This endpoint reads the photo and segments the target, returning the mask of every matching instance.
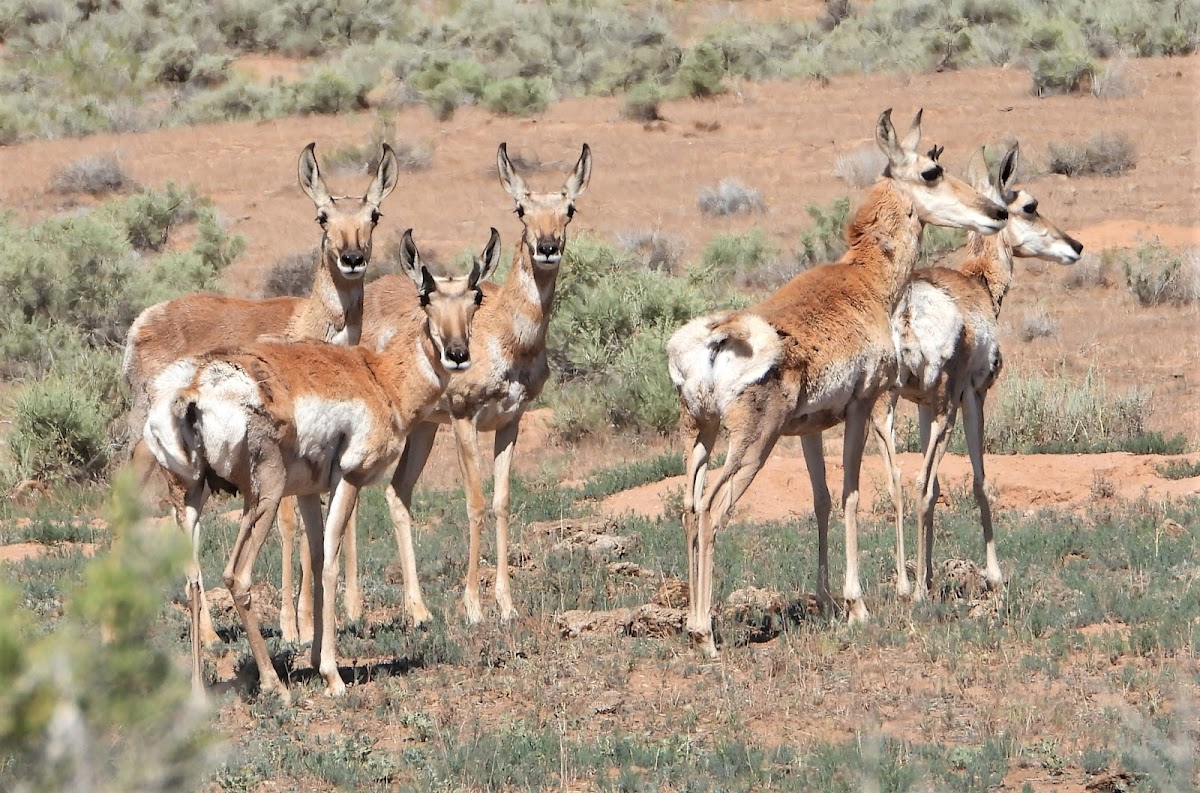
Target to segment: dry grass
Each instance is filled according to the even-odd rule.
[[[837,154],[834,161],[833,175],[841,180],[852,189],[862,189],[871,186],[882,173],[887,164],[887,159],[874,143],[866,143],[848,151]]]
[[[1044,307],[1040,306],[1027,312],[1021,321],[1017,330],[1019,337],[1025,342],[1030,342],[1037,339],[1058,337],[1058,324],[1046,311]]]
[[[765,206],[760,192],[745,185],[736,179],[729,178],[721,180],[715,187],[708,187],[701,190],[698,197],[699,208],[704,214],[718,216],[765,211]]]
[[[116,152],[110,152],[81,158],[60,169],[53,177],[52,185],[55,190],[64,193],[82,193],[97,195],[121,191],[135,186],[133,179],[126,170]]]
[[[1136,145],[1125,133],[1101,131],[1084,144],[1049,143],[1049,172],[1073,176],[1095,175],[1114,176],[1135,168],[1137,161]]]

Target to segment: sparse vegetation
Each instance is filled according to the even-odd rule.
[[[1070,268],[1064,278],[1064,284],[1072,288],[1083,288],[1108,287],[1114,284],[1112,255],[1102,256],[1086,252],[1081,260]]]
[[[1115,259],[1124,273],[1126,284],[1139,303],[1145,307],[1164,303],[1187,304],[1200,300],[1200,251],[1195,250],[1177,251],[1168,248],[1156,238],[1140,244],[1131,251],[1106,252],[1105,256],[1109,260]]]
[[[719,216],[766,211],[760,192],[733,178],[727,178],[721,180],[716,186],[703,188],[698,195],[698,205],[703,214]]]
[[[133,185],[133,180],[125,170],[117,154],[113,153],[80,158],[55,173],[52,182],[54,189],[64,193],[84,193],[95,195],[111,192],[119,192]]]
[[[1172,460],[1158,467],[1157,470],[1162,477],[1173,480],[1186,479],[1200,477],[1200,461],[1193,462],[1186,460]]]
[[[129,4],[42,4],[4,14],[0,26],[6,50],[0,83],[10,89],[0,111],[0,145],[27,136],[81,135],[232,118],[262,118],[424,102],[443,120],[462,105],[483,102],[496,112],[525,115],[540,113],[553,96],[627,94],[632,117],[648,119],[658,110],[653,85],[673,96],[710,97],[724,92],[732,80],[789,78],[828,81],[833,75],[884,70],[917,71],[1028,62],[1036,93],[1105,90],[1117,82],[1095,68],[1096,59],[1124,53],[1137,56],[1190,53],[1200,38],[1200,22],[1177,3],[1136,0],[1098,14],[1091,0],[1067,0],[1051,8],[1019,0],[983,5],[920,0],[859,6],[839,1],[817,20],[714,21],[696,35],[681,23],[687,12],[657,7],[630,7],[609,1],[579,6],[566,0],[501,7],[481,0],[437,10],[395,2],[355,0],[332,9],[261,9],[251,0],[202,9],[167,0],[148,9]],[[238,54],[273,52],[320,59],[313,71],[298,78],[260,86],[235,72]]]
[[[661,120],[660,105],[663,98],[663,91],[657,84],[647,82],[632,86],[626,93],[623,115],[633,120],[647,122]]]
[[[1136,147],[1130,138],[1123,133],[1102,131],[1095,134],[1087,143],[1080,145],[1049,143],[1049,172],[1070,176],[1093,175],[1114,176],[1133,169],[1137,163]]]
[[[836,155],[833,167],[833,175],[841,180],[851,189],[864,189],[872,185],[882,174],[887,164],[887,158],[874,143],[868,143]]]
[[[1046,311],[1044,307],[1040,306],[1026,313],[1019,325],[1018,334],[1021,339],[1027,343],[1037,339],[1052,338],[1058,336],[1058,325]]]
[[[392,147],[400,167],[405,171],[418,172],[430,168],[433,152],[431,143],[415,144],[397,139],[396,134],[394,116],[381,114],[377,118],[368,140],[361,145],[348,145],[331,150],[323,158],[328,167],[356,173],[369,174],[375,173],[382,157],[382,146],[386,143]]]
[[[657,230],[641,230],[620,234],[617,241],[620,248],[636,255],[645,267],[651,270],[674,274],[678,266],[682,248],[682,242]]]

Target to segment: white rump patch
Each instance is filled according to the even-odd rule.
[[[195,458],[192,436],[174,414],[174,405],[180,393],[192,385],[196,370],[196,363],[189,358],[171,364],[159,374],[151,386],[149,410],[143,432],[143,438],[149,451],[161,465],[188,481],[194,481],[199,474],[198,462]]]
[[[373,430],[374,418],[366,403],[362,400],[327,399],[313,394],[296,397],[294,404],[298,456],[325,472],[332,470],[335,452],[341,449],[341,456],[336,460],[339,470],[352,470],[363,466],[372,449],[368,440]]]
[[[244,449],[249,426],[249,414],[263,404],[257,383],[241,368],[226,361],[217,360],[207,363],[199,373],[197,380],[198,395],[196,401],[199,417],[198,426],[207,462],[221,477],[230,478],[238,462],[245,454]]]
[[[745,388],[763,378],[782,358],[783,347],[776,329],[761,317],[748,313],[721,312],[692,320],[673,334],[667,345],[669,373],[689,409],[698,415],[721,415]]]

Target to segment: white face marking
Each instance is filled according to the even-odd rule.
[[[963,203],[951,190],[945,181],[932,189],[917,187],[911,190],[912,197],[922,221],[929,224],[953,228],[960,228],[984,234],[996,233],[1004,227],[1005,221],[992,219],[980,211]]]

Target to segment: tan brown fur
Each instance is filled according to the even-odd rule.
[[[244,624],[260,674],[261,687],[287,696],[273,668],[249,601],[253,564],[284,496],[297,496],[309,544],[311,569],[323,571],[313,595],[317,619],[312,655],[332,695],[345,691],[337,671],[332,593],[336,591],[338,553],[359,489],[393,475],[408,431],[430,411],[448,382],[447,350],[457,345],[468,349],[470,338],[460,338],[452,328],[467,334],[479,301],[478,283],[493,270],[499,259],[499,239],[493,228],[492,237],[469,278],[436,282],[421,265],[409,231],[401,244],[403,266],[420,285],[420,310],[394,317],[395,335],[379,352],[365,347],[340,347],[318,342],[259,342],[239,350],[219,351],[173,363],[155,380],[145,435],[147,445],[183,497],[179,510],[196,546],[201,512],[212,485],[240,491],[245,501],[241,529],[223,576]],[[201,692],[199,649],[200,609],[198,571],[189,572],[189,595],[193,617],[193,686]],[[322,527],[320,494],[331,492],[328,518]],[[387,498],[394,503],[394,482]]]
[[[133,324],[126,339],[123,372],[133,398],[127,426],[134,465],[147,477],[155,468],[141,438],[147,416],[150,384],[171,362],[213,350],[240,347],[264,336],[288,340],[311,339],[346,345],[357,344],[362,332],[363,274],[371,259],[373,234],[382,200],[394,189],[399,166],[394,153],[386,143],[374,180],[362,198],[333,198],[328,191],[315,158],[315,144],[310,143],[298,158],[297,175],[301,187],[314,203],[322,233],[313,287],[308,298],[285,297],[257,300],[213,293],[194,293],[146,308]],[[285,639],[298,639],[295,612],[288,601],[281,613]],[[217,640],[204,602],[204,636],[206,644]],[[295,529],[295,508],[289,501],[282,512],[281,520]],[[346,608],[356,616],[360,608],[354,584]],[[290,545],[284,548],[284,576],[290,579]],[[177,504],[180,494],[171,494]]]
[[[585,143],[578,161],[561,190],[546,192],[529,190],[508,159],[505,143],[497,151],[497,165],[503,187],[513,199],[524,229],[507,280],[502,286],[485,285],[483,302],[474,318],[470,349],[471,369],[453,374],[447,391],[428,420],[411,432],[398,471],[399,520],[394,521],[410,618],[417,625],[432,618],[421,597],[412,549],[410,507],[413,488],[428,458],[440,424],[453,425],[467,497],[470,528],[468,568],[464,592],[464,611],[469,622],[480,622],[483,617],[479,591],[480,538],[485,514],[479,431],[495,431],[493,511],[496,519],[496,574],[494,590],[501,618],[508,621],[517,615],[511,597],[508,566],[509,480],[520,420],[529,403],[540,394],[550,374],[545,347],[561,257],[567,243],[567,227],[575,212],[574,201],[587,187],[591,169],[591,150]],[[389,319],[410,308],[413,286],[401,278],[384,276],[366,289],[363,344],[372,348],[387,342],[395,331]]]
[[[877,397],[893,384],[896,368],[896,350],[890,318],[915,263],[922,224],[928,222],[996,231],[1002,227],[1005,211],[942,171],[933,152],[924,158],[915,151],[920,137],[920,113],[903,142],[896,134],[887,111],[877,124],[877,141],[889,160],[888,169],[856,213],[849,233],[850,251],[835,264],[805,271],[762,302],[725,320],[745,323],[750,354],[713,342],[706,318],[695,319],[675,333],[667,345],[672,379],[681,392],[681,428],[691,443],[684,516],[689,568],[689,635],[704,654],[715,655],[711,619],[714,538],[782,435],[800,435],[814,493],[819,533],[818,597],[829,603],[827,537],[830,499],[825,477],[820,431],[845,421],[843,504],[846,524],[846,577],[843,594],[852,623],[867,618],[857,571],[857,523],[858,477],[867,420]],[[711,487],[706,488],[707,466],[721,423],[730,430],[727,460]]]
[[[918,516],[917,599],[924,599],[932,577],[933,511],[939,494],[937,472],[960,406],[964,414],[964,429],[974,474],[974,494],[979,507],[985,547],[985,580],[990,587],[1002,587],[1003,577],[997,560],[983,461],[983,409],[986,396],[1002,369],[998,320],[1003,301],[1012,283],[1014,255],[1038,257],[1069,264],[1077,262],[1083,246],[1038,214],[1036,199],[1013,186],[1019,148],[1014,145],[998,163],[994,174],[989,174],[982,150],[973,158],[969,169],[971,181],[982,193],[1007,206],[1010,218],[1004,230],[994,236],[969,235],[968,257],[959,270],[940,267],[915,272],[892,322],[901,341],[899,384],[872,424],[891,474],[888,483],[897,512],[896,539],[897,591],[902,597],[912,593],[905,566],[900,474],[894,463],[894,415],[897,396],[917,403],[923,463],[918,480],[922,496]]]

